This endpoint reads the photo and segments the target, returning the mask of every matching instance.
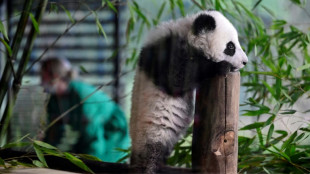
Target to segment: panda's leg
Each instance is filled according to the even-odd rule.
[[[157,172],[163,167],[168,155],[167,147],[166,147],[160,142],[156,142],[154,143],[150,143],[146,144],[146,160],[145,162],[146,166],[145,173],[150,174],[156,173]]]
[[[162,143],[158,142],[154,142],[156,143],[150,141],[150,142],[146,144],[140,149],[135,151],[135,150],[132,151],[131,160],[132,169],[134,173],[142,173],[153,174],[159,171],[162,166],[163,166],[168,155],[168,152]]]

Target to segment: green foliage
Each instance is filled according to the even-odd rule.
[[[110,2],[110,0],[104,0],[102,1],[102,5],[103,7],[106,2],[108,6],[111,10],[112,9],[116,14],[117,12],[117,10],[113,4],[113,3]]]
[[[267,171],[270,173],[309,173],[309,148],[299,144],[309,136],[309,132],[306,136],[306,132],[303,132],[298,135],[297,130],[292,134],[285,140],[283,139],[289,134],[285,131],[275,131],[282,135],[278,137],[273,137],[273,131],[274,127],[272,124],[268,132],[268,136],[265,137],[260,131],[257,131],[257,136],[262,138],[259,143],[259,146],[256,145],[256,137],[251,138],[245,137],[239,137],[239,162],[238,166],[241,172],[246,173],[262,173]],[[276,146],[280,141],[283,141],[281,148]]]
[[[192,126],[187,132],[184,138],[178,142],[175,146],[171,156],[168,160],[167,163],[172,166],[176,166],[181,167],[191,168],[192,164],[191,165],[192,159],[191,155],[192,155],[191,151],[192,151],[191,145],[192,135]]]
[[[81,160],[75,156],[67,152],[64,152],[65,157],[69,160],[74,164],[84,170],[90,173],[95,173],[85,165],[82,160]]]
[[[0,38],[0,42],[5,46],[7,51],[10,57],[11,55],[12,57],[12,50],[8,43],[4,40],[5,39]]]
[[[159,5],[154,14],[142,5],[144,1],[130,0],[128,4],[129,13],[126,31],[126,44],[129,53],[125,64],[135,67],[143,37],[145,31],[159,24],[162,20],[181,17],[199,10],[208,9],[215,9],[220,11],[231,20],[238,31],[241,44],[248,56],[250,61],[244,70],[241,70],[242,80],[242,86],[245,90],[247,99],[242,104],[242,113],[241,120],[245,117],[256,118],[256,122],[241,126],[240,131],[252,132],[244,136],[238,136],[239,145],[238,164],[239,173],[310,173],[310,127],[309,122],[305,122],[304,126],[292,131],[278,127],[276,122],[284,117],[296,118],[301,114],[308,114],[310,110],[301,111],[293,107],[304,95],[309,98],[310,82],[310,37],[309,28],[306,32],[280,15],[275,14],[280,11],[266,5],[267,0],[259,0],[251,2],[238,0],[193,0],[189,1],[181,0],[159,0],[155,2]],[[86,171],[91,172],[75,155],[61,152],[56,148],[39,141],[31,141],[30,144],[40,160],[33,161],[33,165],[46,168],[48,165],[45,160],[45,155],[52,155],[66,158]],[[191,167],[191,138],[192,132],[188,132],[186,136],[176,145],[172,156],[168,159],[168,163],[174,166]],[[8,43],[8,37],[4,25],[0,21],[1,42],[11,57],[13,51]],[[72,23],[78,23],[65,8],[54,2],[50,2],[50,12],[58,12],[59,7],[64,10]],[[306,7],[308,2],[304,0],[290,0],[292,6],[299,8],[309,16]],[[4,167],[30,164],[23,164],[16,159],[5,161],[0,158],[0,166]],[[21,140],[6,144],[2,148],[21,147],[28,146],[29,142],[23,143],[24,136]],[[91,14],[96,16],[96,23],[99,33],[107,38],[106,34],[95,11],[90,10]],[[102,0],[102,6],[107,6],[116,13],[114,1]],[[39,27],[34,17],[30,15],[34,27],[39,32]],[[124,150],[127,155],[119,161],[125,161],[130,155],[130,150]],[[81,71],[87,72],[82,65]],[[89,159],[94,157],[80,156]]]
[[[30,13],[29,16],[35,29],[38,34],[39,32],[39,26],[37,21],[32,13]]]
[[[36,153],[37,161],[31,153],[29,153],[29,156],[25,155],[24,154],[23,158],[33,159],[32,164],[19,162],[19,158],[21,157],[11,158],[4,160],[0,157],[0,167],[9,168],[17,166],[34,167],[48,167],[48,164],[45,159],[46,156],[56,156],[62,158],[64,158],[68,160],[80,168],[89,173],[95,173],[90,169],[88,168],[80,158],[88,159],[89,160],[99,161],[101,160],[97,158],[90,155],[80,154],[82,155],[76,155],[66,152],[62,152],[55,147],[44,142],[27,138],[31,141],[26,141],[25,138],[29,136],[27,135],[17,140],[13,143],[6,144],[5,146],[1,147],[0,151],[1,150],[8,148],[17,147],[22,147],[20,146],[22,143],[23,147],[33,148],[33,151]]]
[[[103,36],[104,36],[105,39],[107,39],[107,36],[104,30],[102,25],[101,24],[98,16],[96,12],[94,11],[92,11],[92,12],[95,17],[96,23],[98,30],[99,34]]]
[[[65,12],[72,23],[75,23],[75,21],[70,12],[62,5],[59,6],[65,11]]]
[[[10,57],[11,55],[12,57],[12,50],[7,41],[9,41],[8,35],[5,27],[2,22],[1,20],[0,22],[0,33],[2,33],[3,37],[4,38],[0,38],[0,42],[4,45]]]
[[[9,40],[6,29],[5,28],[1,20],[0,22],[0,33],[2,33],[2,34],[6,40]]]
[[[309,173],[310,167],[310,162],[309,157],[310,153],[309,138],[309,128],[301,127],[292,133],[288,130],[283,130],[278,128],[278,121],[286,117],[292,117],[292,119],[302,113],[309,113],[309,111],[300,111],[292,107],[301,97],[305,95],[309,97],[310,83],[310,79],[309,32],[307,33],[284,18],[277,16],[275,12],[280,12],[266,5],[267,1],[262,0],[258,0],[252,3],[242,1],[232,0],[227,1],[223,0],[193,0],[185,5],[185,1],[169,0],[169,8],[165,8],[167,1],[157,1],[160,6],[157,11],[159,15],[153,15],[146,9],[142,8],[138,1],[132,1],[129,5],[131,15],[127,29],[127,42],[135,43],[135,45],[140,45],[141,32],[136,33],[132,32],[140,25],[143,25],[149,21],[153,21],[154,26],[158,25],[163,15],[168,13],[174,18],[193,12],[187,10],[200,9],[215,9],[220,11],[231,20],[238,31],[241,44],[247,53],[250,62],[244,70],[241,70],[242,80],[242,85],[245,90],[248,99],[242,103],[243,110],[241,120],[245,117],[255,117],[257,121],[243,126],[239,131],[251,131],[256,136],[239,136],[239,173]],[[191,156],[190,138],[187,136],[176,145],[173,155],[167,160],[170,165],[187,167],[191,165],[190,154]],[[306,11],[306,1],[298,0],[291,0],[291,2],[303,11]],[[136,46],[126,62],[134,65],[137,58]]]

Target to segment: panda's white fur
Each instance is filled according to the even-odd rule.
[[[234,27],[227,18],[217,11],[202,11],[202,12],[183,18],[179,19],[175,21],[171,21],[165,22],[160,25],[152,30],[149,34],[145,41],[144,46],[146,46],[152,43],[157,42],[155,41],[173,33],[182,37],[187,37],[190,44],[200,49],[204,50],[205,54],[213,58],[213,61],[218,62],[225,60],[236,66],[236,70],[243,68],[245,66],[241,63],[244,61],[247,62],[248,60],[246,55],[243,51],[240,45],[238,38],[238,33]],[[201,14],[208,14],[216,19],[216,25],[217,29],[211,34],[207,34],[204,32],[201,33],[199,37],[195,36],[191,31],[192,24],[194,20]],[[226,43],[225,43],[227,39],[223,38],[231,38],[236,45],[238,59],[230,59],[225,56],[221,50],[224,50]]]
[[[174,144],[179,140],[180,136],[184,134],[193,119],[194,105],[194,91],[189,92],[183,96],[177,97],[170,96],[158,89],[158,88],[146,75],[143,71],[137,69],[136,73],[134,86],[133,90],[131,119],[130,120],[130,132],[132,140],[132,149],[131,164],[134,168],[138,168],[138,172],[152,173],[157,170],[159,165],[162,165],[163,160],[168,156],[173,149]],[[149,146],[153,143],[156,147],[156,142],[161,144],[153,149]],[[162,154],[155,154],[160,153]]]
[[[131,165],[135,168],[139,168],[142,172],[153,173],[157,171],[171,152],[174,145],[186,131],[193,119],[194,111],[195,87],[196,79],[201,79],[202,75],[197,73],[205,72],[209,73],[211,71],[198,70],[207,58],[214,63],[225,61],[234,68],[228,70],[237,70],[243,67],[247,60],[245,53],[242,50],[238,40],[237,32],[231,23],[220,13],[216,11],[204,11],[175,21],[166,22],[151,31],[147,38],[141,53],[141,62],[138,66],[136,73],[132,97],[132,108],[130,122],[130,132],[132,140],[132,148]],[[194,21],[201,15],[208,15],[215,19],[215,29],[207,31],[203,30],[195,34],[193,30]],[[234,54],[230,56],[225,54],[224,51],[229,41],[233,42],[235,46],[235,50]],[[174,65],[179,60],[167,61],[170,65],[166,67],[161,67],[165,61],[176,54],[182,59],[180,65]],[[169,53],[157,49],[167,49],[175,50],[175,52]],[[154,72],[160,72],[163,71],[169,74],[154,75]],[[170,44],[171,48],[166,48],[161,43],[166,43]],[[182,47],[174,49],[180,41]],[[155,70],[149,70],[152,66],[154,61]],[[177,41],[169,39],[170,37],[177,38]],[[204,67],[211,67],[218,64],[212,64]],[[178,53],[184,51],[184,61],[183,55]],[[185,83],[181,85],[177,82]],[[169,56],[163,58],[163,55]],[[176,79],[176,82],[170,83]],[[169,41],[165,41],[166,37]],[[182,64],[183,61],[187,62]]]

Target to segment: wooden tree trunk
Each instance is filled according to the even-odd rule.
[[[237,134],[238,128],[239,104],[240,84],[240,72],[227,74],[227,77],[223,76],[218,76],[206,81],[200,88],[197,93],[195,121],[194,126],[192,152],[192,158],[193,170],[203,173],[210,173],[233,174],[237,173],[238,149],[238,138]]]

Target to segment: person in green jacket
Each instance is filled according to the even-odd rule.
[[[46,59],[41,62],[41,84],[46,92],[51,93],[47,108],[47,123],[52,124],[45,133],[44,141],[59,148],[61,151],[69,151],[74,153],[89,154],[97,157],[106,162],[115,162],[125,155],[116,148],[127,149],[130,143],[127,120],[121,108],[104,93],[96,88],[90,85],[76,79],[76,74],[69,61],[65,59],[56,57]],[[63,115],[65,116],[53,124],[54,120]],[[74,110],[70,110],[73,106]]]

